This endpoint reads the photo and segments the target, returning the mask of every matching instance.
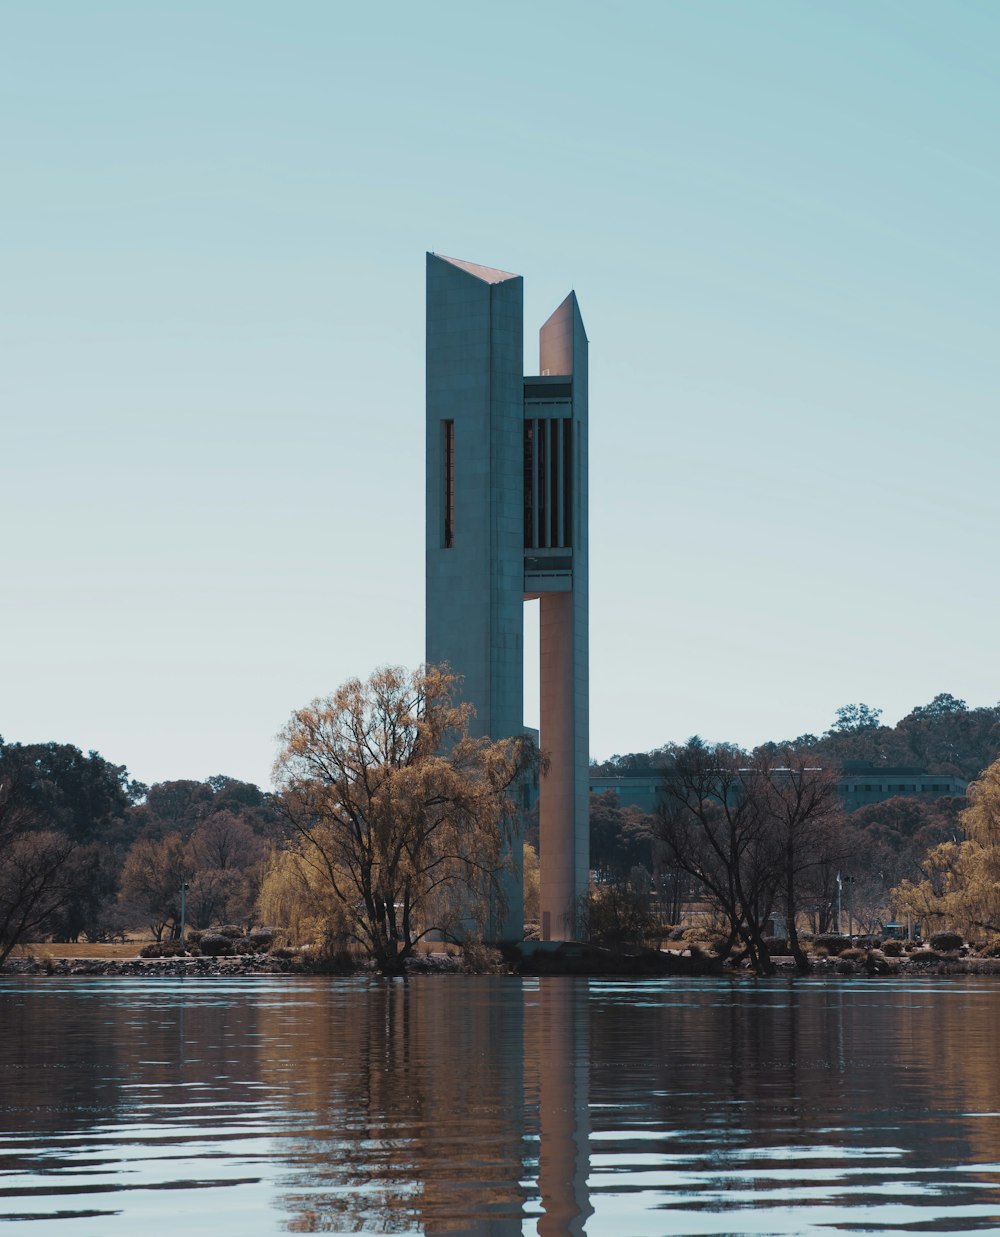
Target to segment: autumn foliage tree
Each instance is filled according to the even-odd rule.
[[[968,788],[969,806],[960,814],[959,822],[965,838],[942,842],[930,849],[922,864],[922,880],[901,882],[892,893],[898,913],[908,915],[924,923],[956,929],[973,941],[1000,934],[1000,762],[998,758]]]
[[[383,973],[399,973],[420,939],[435,929],[448,935],[473,920],[482,926],[490,909],[502,903],[501,872],[511,860],[513,805],[508,792],[533,758],[531,740],[475,738],[468,734],[472,708],[458,699],[458,679],[445,668],[429,666],[412,673],[401,668],[378,669],[367,681],[350,680],[329,696],[295,712],[283,731],[275,775],[302,859],[318,873],[344,918],[349,936],[370,953]]]

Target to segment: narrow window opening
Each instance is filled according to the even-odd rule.
[[[452,548],[454,544],[454,420],[444,420],[443,425],[443,461],[444,503],[443,540],[445,548]]]
[[[524,424],[524,548],[535,548],[534,533],[534,514],[535,510],[534,495],[534,421],[526,420]]]
[[[547,544],[554,548],[559,546],[559,477],[558,438],[559,422],[555,419],[549,419],[547,426],[549,442],[548,461],[549,468],[548,489],[549,534]]]
[[[573,546],[573,436],[572,431],[573,423],[571,419],[567,418],[562,423],[564,438],[563,452],[564,466],[564,489],[563,493],[564,509],[564,532],[563,545],[568,548]]]

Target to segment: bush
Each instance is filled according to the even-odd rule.
[[[787,955],[791,952],[787,937],[765,936],[762,941],[770,956],[780,956]]]
[[[838,959],[836,966],[836,973],[843,975],[853,975],[857,973],[857,968],[856,963],[852,960],[844,958],[842,954]]]
[[[277,935],[277,928],[261,927],[249,933],[247,939],[254,952],[269,952],[274,945]]]
[[[932,934],[928,941],[932,949],[945,952],[955,951],[962,948],[964,941],[962,934],[952,931],[943,931]]]
[[[886,939],[882,946],[882,951],[886,957],[900,957],[904,950],[903,942],[897,939]]]
[[[911,963],[923,965],[942,962],[944,959],[940,953],[930,948],[922,948],[913,950],[910,956]]]
[[[814,950],[818,952],[820,948],[825,949],[828,955],[839,955],[842,951],[850,946],[850,939],[840,934],[828,933],[822,933],[815,936],[813,940]]]
[[[144,946],[138,951],[141,958],[158,958],[162,956],[160,944],[152,943]]]
[[[192,945],[199,945],[203,934],[202,929],[188,928],[185,933],[186,941]]]
[[[234,952],[232,939],[219,932],[206,932],[201,936],[200,947],[203,954],[212,957],[228,955]]]
[[[866,950],[858,947],[851,946],[842,950],[839,955],[840,959],[845,961],[858,962],[864,961],[866,957]]]
[[[630,887],[627,883],[622,882],[591,889],[581,900],[582,917],[586,925],[586,938],[593,944],[609,947],[641,944],[649,932],[651,924],[648,897]]]
[[[462,950],[463,970],[473,974],[506,974],[508,969],[501,953],[497,950],[477,942],[465,942]]]
[[[224,925],[215,929],[216,933],[225,937],[231,940],[239,938],[244,935],[244,929],[235,925]]]
[[[981,948],[979,952],[984,957],[995,958],[1000,957],[1000,936],[995,936]]]

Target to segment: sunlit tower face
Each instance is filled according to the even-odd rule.
[[[550,764],[540,786],[541,927],[543,939],[574,939],[580,897],[586,892],[589,866],[588,819],[587,340],[575,295],[571,292],[540,330],[539,375],[523,376],[523,284],[520,276],[471,263],[427,254],[426,555],[426,660],[447,663],[463,678],[463,696],[476,707],[475,732],[500,739],[523,732],[524,599],[538,599],[540,628],[540,745]],[[523,935],[523,893],[518,872],[507,889],[508,913],[496,935],[517,940]]]

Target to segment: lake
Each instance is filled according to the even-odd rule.
[[[536,1234],[629,1237],[694,1234],[962,1233],[1000,1231],[1000,984],[990,979],[701,981],[423,976],[407,981],[352,979],[0,979],[0,1224],[21,1224],[32,1237],[198,1236],[245,1237],[279,1233]]]

